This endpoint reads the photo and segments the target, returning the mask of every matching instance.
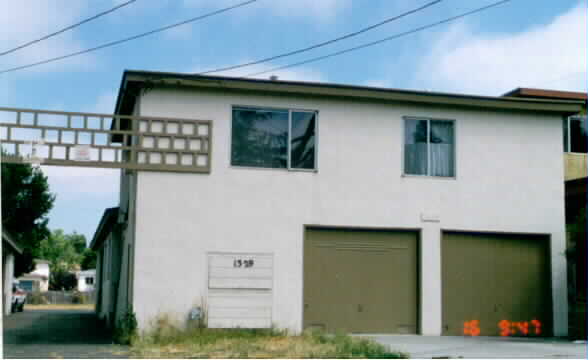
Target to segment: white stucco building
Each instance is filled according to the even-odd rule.
[[[22,275],[18,278],[19,282],[19,286],[24,290],[30,292],[45,292],[49,290],[50,268],[50,262],[46,260],[40,259],[34,259],[35,267],[33,271],[29,273]]]
[[[95,286],[96,276],[96,269],[87,269],[89,270],[76,271],[77,285],[77,291],[84,292],[93,291]]]
[[[209,120],[211,125],[199,133],[204,162],[208,161],[209,172],[200,174],[122,171],[120,207],[107,210],[91,246],[99,251],[97,276],[103,299],[97,309],[102,316],[118,316],[131,306],[142,328],[160,313],[171,313],[184,320],[193,307],[205,307],[210,327],[276,327],[299,331],[309,326],[354,332],[413,333],[427,335],[478,333],[482,335],[566,335],[567,323],[562,117],[579,112],[581,102],[487,97],[324,84],[128,71],[123,76],[115,113],[154,117],[148,129],[130,121],[127,126],[143,129],[145,136],[155,132],[158,117]],[[171,138],[149,146],[171,148],[193,145],[178,144]],[[526,322],[527,332],[513,325]]]

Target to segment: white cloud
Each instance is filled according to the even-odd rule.
[[[259,6],[255,4],[245,6],[242,10],[254,8],[257,11],[269,12],[273,15],[283,17],[309,17],[322,20],[329,20],[333,18],[343,10],[350,6],[350,0],[269,0],[259,4]],[[184,0],[183,2],[186,7],[201,7],[204,5],[213,5],[219,8],[234,5],[240,2],[236,0]]]
[[[586,28],[586,5],[582,2],[576,7],[557,17],[549,24],[532,28],[520,33],[495,35],[474,34],[466,23],[461,23],[453,26],[441,36],[419,68],[415,83],[417,88],[427,88],[439,91],[450,91],[491,95],[499,95],[517,87],[534,87],[567,90],[586,91],[586,45],[587,41]]]
[[[374,87],[381,88],[389,88],[391,87],[389,81],[380,79],[371,79],[373,80],[368,80],[360,84],[362,86]]]
[[[54,1],[4,1],[0,13],[0,23],[3,29],[0,33],[0,51],[5,51],[46,35],[80,20],[85,10],[84,2],[56,0]],[[1,68],[9,68],[39,61],[77,51],[82,49],[82,43],[75,37],[76,31],[68,31],[64,33],[3,56],[0,63]],[[30,69],[36,71],[52,71],[66,69],[71,70],[72,65],[81,66],[88,66],[93,63],[93,59],[90,55],[86,55],[37,67]]]

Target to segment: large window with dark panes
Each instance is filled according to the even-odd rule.
[[[563,127],[564,137],[564,152],[581,153],[588,153],[588,143],[587,120],[586,116],[573,116],[564,119]]]
[[[231,158],[231,165],[236,166],[268,168],[278,168],[296,170],[316,170],[316,147],[317,111],[244,107],[234,107],[232,111]]]
[[[411,175],[429,176],[440,177],[455,177],[455,147],[454,124],[454,120],[442,120],[411,118],[405,118],[404,135],[404,175]]]

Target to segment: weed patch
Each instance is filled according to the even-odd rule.
[[[163,358],[313,358],[408,358],[408,354],[389,351],[386,347],[368,339],[353,337],[341,334],[331,335],[316,331],[307,331],[300,335],[289,335],[286,331],[274,329],[213,329],[193,327],[182,328],[168,315],[163,315],[154,320],[151,331],[138,336],[132,344],[131,351],[132,355],[138,357]]]

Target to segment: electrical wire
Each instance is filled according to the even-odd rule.
[[[436,4],[444,0],[434,0],[424,5],[401,14],[387,19],[359,30],[336,38],[300,49],[295,50],[281,54],[246,63],[209,70],[203,72],[199,72],[198,75],[201,75],[231,70],[259,64],[309,51],[315,49],[332,44],[339,41],[354,37],[361,34],[386,24],[423,10]]]
[[[84,54],[123,43],[164,31],[186,24],[200,20],[222,13],[244,6],[245,6],[258,1],[259,0],[248,0],[229,7],[226,7],[200,16],[159,28],[143,33],[119,40],[106,43],[101,45],[65,55],[48,59],[33,63],[7,69],[0,71],[0,74],[11,72],[49,63]]]
[[[249,74],[241,77],[243,78],[256,76],[302,65],[322,60],[347,53],[376,45],[421,31],[437,26],[477,13],[503,4],[513,0],[502,0],[483,7],[479,8],[433,23],[419,27],[375,41],[354,47],[346,49],[325,55],[294,63],[277,67],[271,69]]]
[[[94,20],[113,12],[121,8],[131,4],[138,0],[129,0],[119,5],[107,10],[97,14],[91,17],[57,31],[49,34],[38,39],[33,40],[3,52],[0,52],[0,56],[3,56],[45,40],[62,33]]]

